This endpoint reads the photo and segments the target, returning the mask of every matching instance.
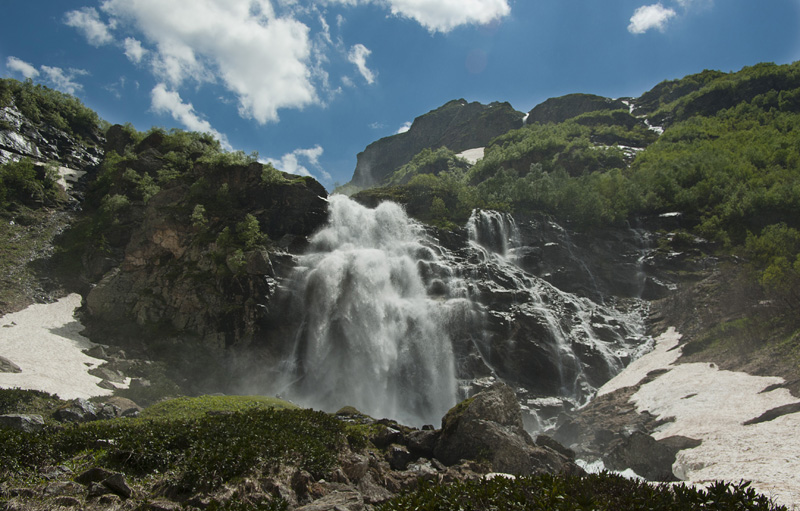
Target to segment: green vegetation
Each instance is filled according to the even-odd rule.
[[[48,125],[61,130],[86,142],[96,141],[99,132],[100,120],[96,113],[82,104],[80,100],[71,95],[60,92],[41,85],[34,85],[31,80],[22,82],[12,79],[0,79],[0,108],[15,105],[32,123]]]
[[[211,396],[207,395],[198,397],[184,397],[162,401],[151,406],[144,410],[141,417],[151,419],[195,419],[200,418],[211,412],[228,413],[241,412],[257,408],[298,409],[296,405],[277,398],[262,396]]]
[[[0,165],[0,211],[9,210],[18,210],[24,207],[35,209],[44,206],[53,206],[65,199],[63,190],[58,186],[56,170],[53,166],[36,165],[32,160],[26,158],[18,161],[13,161]]]
[[[91,468],[80,463],[117,470],[136,480],[143,481],[154,474],[165,474],[167,479],[164,483],[183,493],[213,489],[249,474],[273,474],[285,466],[301,468],[320,478],[335,465],[338,450],[347,443],[342,423],[325,413],[308,410],[285,410],[253,408],[242,412],[183,419],[121,419],[80,424],[49,430],[36,435],[0,428],[0,463],[5,477],[33,473],[39,467],[70,463],[78,470]]]
[[[788,65],[759,64],[731,74],[709,71],[660,84],[640,98],[635,114],[647,114],[650,121],[667,127],[661,137],[625,110],[602,110],[585,113],[559,123],[535,123],[499,136],[487,146],[484,158],[466,171],[445,165],[447,154],[441,151],[425,151],[388,180],[391,186],[359,192],[356,197],[372,204],[388,198],[405,203],[410,214],[426,222],[445,228],[462,225],[473,208],[492,208],[519,213],[544,212],[577,230],[624,224],[640,217],[680,211],[685,230],[715,243],[719,250],[746,256],[765,291],[795,310],[800,306],[800,214],[800,110],[800,62]]]
[[[639,510],[692,510],[697,509],[720,510],[786,510],[784,506],[775,505],[767,498],[758,494],[746,483],[736,484],[714,483],[707,490],[690,488],[683,485],[653,485],[644,481],[632,481],[617,475],[603,473],[584,476],[557,476],[548,474],[510,479],[503,477],[496,477],[490,480],[458,482],[445,485],[423,484],[416,490],[390,500],[376,507],[379,511],[426,510],[456,509],[466,511],[511,510],[558,510],[563,511],[594,510],[598,511]]]

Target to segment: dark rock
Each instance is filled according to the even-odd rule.
[[[27,432],[34,432],[41,431],[44,427],[44,419],[41,415],[31,414],[8,414],[6,415],[0,415],[0,427],[10,429]]]
[[[439,435],[439,431],[422,429],[421,431],[414,431],[408,434],[406,437],[407,446],[412,453],[419,457],[429,458],[433,456],[434,451]]]
[[[97,409],[93,403],[81,398],[79,398],[74,400],[68,405],[57,410],[54,414],[54,418],[60,422],[87,422],[97,420]]]
[[[403,435],[401,431],[385,425],[368,438],[374,445],[380,449],[386,448],[388,446],[393,443],[401,443]]]
[[[574,470],[572,461],[558,452],[545,447],[537,447],[523,427],[521,410],[513,390],[503,383],[498,383],[452,408],[443,419],[442,432],[435,449],[435,457],[447,465],[453,465],[462,460],[486,460],[493,471],[524,475],[540,471],[557,472]]]
[[[546,123],[560,123],[585,113],[603,110],[615,110],[629,108],[621,101],[590,94],[576,93],[554,98],[550,98],[534,107],[529,113],[525,123],[531,124],[535,122]]]
[[[405,470],[407,466],[414,458],[414,457],[405,446],[393,445],[387,449],[386,458],[393,470]]]
[[[82,491],[83,487],[79,484],[69,481],[58,481],[47,484],[42,491],[45,496],[50,496],[73,495]]]
[[[22,372],[21,368],[13,362],[8,359],[4,357],[0,356],[0,373],[18,373]]]
[[[94,467],[83,472],[76,477],[75,481],[86,486],[92,483],[100,483],[115,474],[113,472],[100,467]]]
[[[115,494],[125,499],[130,498],[132,494],[132,490],[128,485],[123,474],[115,473],[103,480],[102,484]]]
[[[672,472],[672,468],[677,450],[658,442],[651,436],[645,433],[637,431],[624,438],[622,442],[616,444],[603,460],[607,468],[614,470],[623,470],[630,468],[637,474],[651,481],[674,481],[678,480]]]
[[[379,183],[409,161],[424,148],[437,149],[444,146],[457,153],[468,149],[487,146],[490,140],[510,130],[522,127],[523,114],[514,110],[508,103],[492,103],[486,106],[476,102],[469,103],[462,99],[451,101],[442,106],[415,119],[407,132],[383,138],[367,146],[365,150],[357,155],[357,163],[352,180],[353,184],[363,187]]]
[[[96,482],[92,482],[87,485],[87,496],[93,498],[100,497],[106,495],[113,494],[112,490],[103,484]]]

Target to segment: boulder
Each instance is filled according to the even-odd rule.
[[[6,415],[0,415],[0,427],[10,429],[27,432],[34,432],[41,431],[44,427],[44,420],[41,415],[31,414],[8,414]]]
[[[465,459],[486,461],[494,471],[521,475],[543,472],[579,472],[572,460],[565,455],[545,445],[537,446],[523,427],[521,410],[513,390],[503,382],[496,384],[457,405],[447,413],[442,422],[442,430],[434,451],[436,458],[447,465],[454,465]]]
[[[60,422],[86,422],[93,421],[98,419],[98,411],[94,404],[82,398],[79,398],[74,400],[68,405],[57,410],[54,414],[54,418]]]
[[[10,360],[4,357],[0,356],[0,373],[18,373],[22,372],[21,368]]]

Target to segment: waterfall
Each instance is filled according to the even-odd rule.
[[[439,299],[430,299],[420,269],[439,264],[437,251],[423,244],[424,232],[421,226],[409,219],[401,207],[393,203],[383,203],[374,210],[368,209],[343,196],[330,196],[329,223],[311,239],[309,251],[301,259],[294,286],[302,290],[302,324],[295,340],[289,363],[284,394],[302,404],[332,411],[348,404],[374,417],[390,417],[407,424],[437,423],[448,409],[456,403],[456,382],[452,342],[446,328],[448,314],[461,309],[450,302],[464,301],[458,298],[447,299],[449,282],[439,282]]]
[[[505,257],[510,255],[520,244],[520,233],[512,216],[493,210],[481,210],[477,209],[472,212],[467,224],[467,229],[470,240],[487,249]]]

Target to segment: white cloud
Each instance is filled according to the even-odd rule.
[[[75,94],[78,90],[82,90],[83,86],[74,80],[78,76],[88,75],[88,72],[84,70],[71,68],[66,71],[59,67],[52,67],[43,65],[39,68],[45,76],[47,81],[56,89],[69,94]]]
[[[169,113],[173,119],[179,122],[188,130],[208,133],[215,137],[227,151],[232,149],[225,135],[215,130],[207,120],[201,119],[194,109],[192,103],[184,103],[178,92],[173,91],[169,91],[164,83],[160,83],[151,91],[151,104],[154,111],[160,114]]]
[[[12,56],[9,56],[6,61],[6,67],[13,71],[19,72],[23,77],[31,79],[37,77],[39,73],[34,66],[22,60]]]
[[[65,23],[69,26],[76,28],[82,31],[91,45],[98,46],[107,44],[113,41],[113,37],[110,32],[114,27],[114,23],[106,24],[101,20],[97,10],[90,7],[85,7],[78,10],[70,11],[65,14]]]
[[[143,58],[148,51],[142,46],[141,42],[133,38],[128,37],[124,41],[125,55],[128,57],[130,61],[136,64],[140,63]]]
[[[373,84],[375,80],[375,74],[366,66],[366,59],[372,52],[362,44],[355,44],[348,53],[348,61],[355,65],[368,84]]]
[[[396,134],[400,134],[409,131],[412,125],[412,121],[407,121],[397,130]]]
[[[644,6],[642,6],[636,9],[630,20],[628,31],[635,34],[640,34],[652,29],[656,29],[660,31],[664,31],[667,22],[672,18],[676,16],[676,12],[670,8],[666,8],[660,3]]]
[[[269,157],[264,163],[269,163],[279,170],[289,173],[297,175],[314,177],[305,165],[309,165],[315,168],[322,176],[326,180],[330,181],[332,177],[329,173],[322,169],[319,163],[319,158],[323,153],[323,149],[319,144],[312,148],[306,149],[297,149],[289,153],[285,154],[278,160]],[[301,160],[306,160],[302,164]]]
[[[155,74],[175,88],[187,80],[201,82],[221,80],[227,88],[238,97],[240,115],[264,123],[278,120],[278,108],[300,108],[319,102],[316,89],[312,81],[311,45],[308,26],[293,18],[276,16],[269,0],[170,0],[104,0],[102,10],[124,22],[131,23],[156,48],[153,62]]]
[[[507,0],[388,0],[392,14],[414,19],[431,32],[447,32],[461,25],[476,24],[482,25],[496,21],[508,15],[510,10]]]

